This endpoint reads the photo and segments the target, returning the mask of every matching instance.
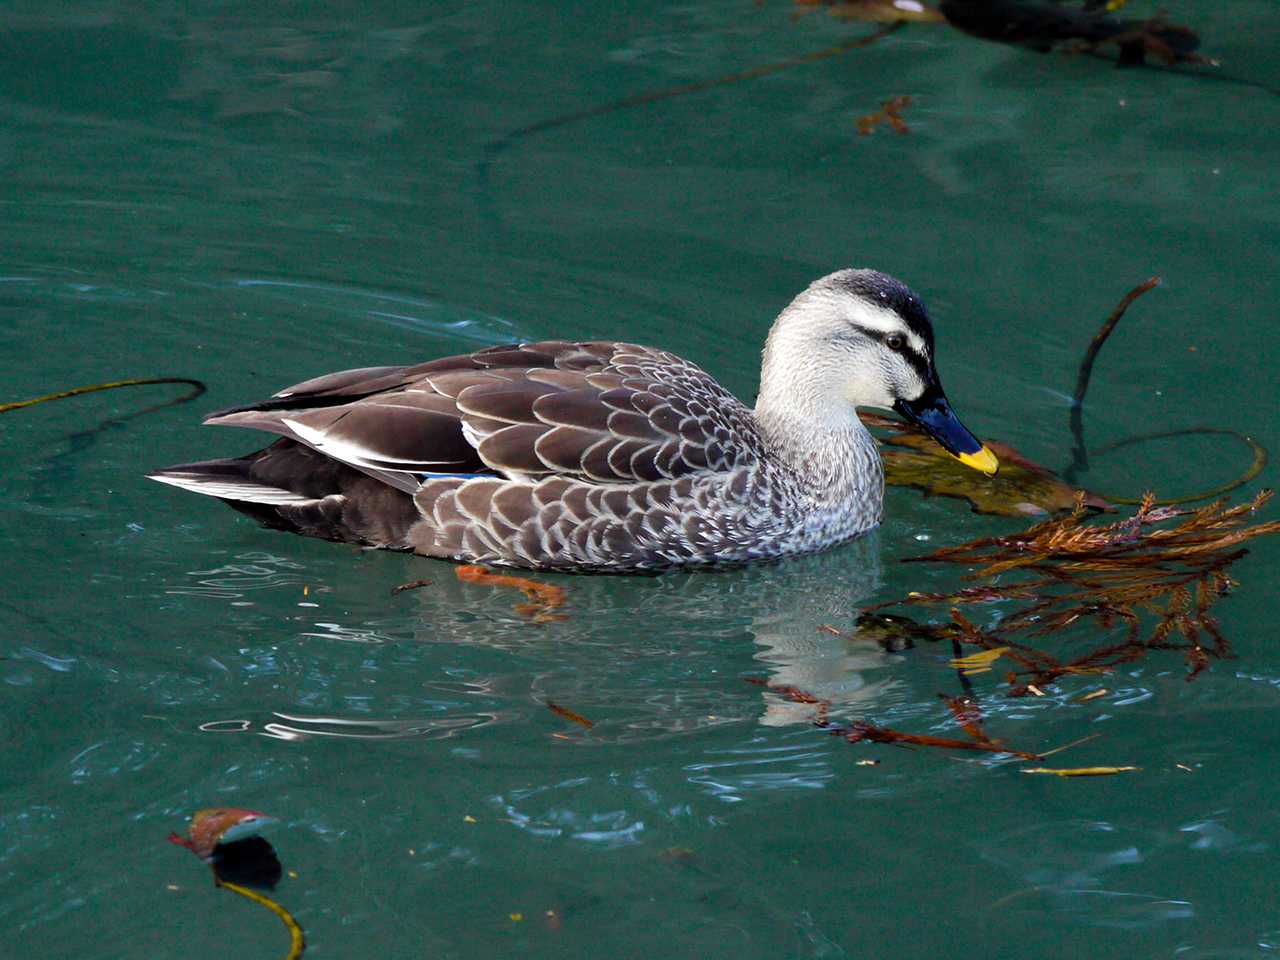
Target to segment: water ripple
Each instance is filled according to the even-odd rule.
[[[304,571],[306,566],[284,557],[262,552],[251,552],[236,555],[234,559],[241,562],[227,564],[213,569],[188,571],[188,576],[200,578],[196,585],[168,588],[165,593],[221,599],[239,599],[249,592],[280,586],[303,583],[303,577],[291,571]]]
[[[258,730],[252,720],[239,718],[208,721],[197,726],[201,732],[220,734],[255,733],[262,736],[292,742],[325,739],[371,741],[406,740],[432,740],[448,738],[462,731],[489,725],[499,719],[496,713],[480,713],[420,718],[355,720],[329,716],[310,716],[273,712],[274,720],[263,723]]]

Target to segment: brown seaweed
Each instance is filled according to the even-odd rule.
[[[1072,463],[1063,471],[1064,480],[1073,483],[1078,472],[1088,468],[1087,453],[1083,436],[1083,405],[1098,352],[1114,330],[1117,324],[1134,300],[1159,285],[1161,281],[1159,277],[1151,277],[1131,290],[1122,299],[1105,321],[1088,346],[1077,373],[1077,381],[1071,409],[1070,426],[1073,439]]]
[[[184,384],[190,388],[178,396],[122,415],[108,418],[91,427],[76,432],[67,436],[67,450],[48,458],[47,462],[53,463],[72,454],[82,453],[96,442],[99,436],[110,430],[121,426],[132,419],[191,401],[205,393],[207,388],[202,381],[184,377],[153,377],[128,379],[81,386],[24,400],[0,403],[0,413],[5,413],[52,401],[71,398],[87,394],[124,388],[168,384]]]
[[[868,608],[869,615],[900,606],[945,604],[951,607],[951,624],[930,629],[930,636],[985,650],[997,650],[1016,667],[1008,672],[1009,696],[1027,695],[1070,675],[1100,674],[1142,659],[1154,650],[1180,650],[1187,666],[1187,680],[1194,679],[1214,661],[1234,656],[1231,648],[1211,608],[1236,585],[1226,571],[1248,551],[1242,545],[1257,537],[1280,532],[1280,521],[1247,522],[1273,495],[1265,489],[1249,502],[1231,507],[1222,499],[1193,511],[1158,505],[1150,494],[1131,517],[1105,524],[1087,521],[1083,497],[1068,516],[1041,522],[1020,533],[973,540],[906,561],[959,564],[972,568],[965,578],[980,583],[949,592],[919,593]],[[1031,642],[1081,624],[1101,629],[1107,640],[1074,656],[1062,657]],[[1016,601],[1017,606],[988,627],[980,627],[960,612],[960,606]]]
[[[587,729],[594,728],[594,722],[577,712],[548,700],[544,704],[550,711],[556,715],[579,725]]]
[[[874,133],[876,128],[882,124],[887,124],[898,134],[909,134],[909,127],[901,116],[901,111],[912,103],[912,97],[908,95],[899,95],[882,102],[880,110],[857,118],[856,123],[859,135],[865,136]]]
[[[1000,461],[1000,471],[992,477],[985,476],[960,463],[922,431],[896,418],[860,411],[859,417],[876,432],[883,445],[881,451],[886,483],[895,486],[909,486],[928,494],[967,500],[975,512],[1015,517],[1039,516],[1070,510],[1074,507],[1077,491],[1057,477],[1051,470],[1031,460],[1006,444],[987,438],[983,440]],[[1095,493],[1085,492],[1085,505],[1094,510],[1113,510],[1109,500]]]
[[[1006,754],[1029,760],[1042,760],[1046,755],[1018,750],[988,736],[983,727],[981,714],[976,702],[970,698],[939,695],[946,704],[961,728],[971,739],[967,740],[909,733],[859,720],[837,726],[832,724],[829,718],[831,701],[792,685],[770,683],[766,678],[744,677],[745,681],[762,687],[792,702],[816,705],[813,725],[851,743],[868,742]]]
[[[1041,760],[1042,755],[1014,749],[1000,742],[983,739],[964,740],[901,732],[890,728],[875,726],[864,721],[855,721],[845,726],[830,728],[829,733],[843,737],[849,744],[866,741],[879,743],[924,746],[955,750],[965,750],[1006,754],[1029,760]]]
[[[24,408],[46,402],[69,398],[95,392],[131,387],[174,383],[188,385],[191,389],[178,397],[143,409],[108,423],[113,424],[129,418],[141,415],[190,401],[206,392],[206,387],[203,382],[192,378],[176,377],[156,377],[121,380],[81,386],[28,399],[0,404],[0,413]]]
[[[403,592],[428,586],[432,584],[431,579],[418,579],[398,585],[391,590],[391,595],[395,596]]]
[[[828,725],[831,704],[830,700],[818,697],[793,685],[779,684],[775,685],[764,679],[751,677],[745,677],[746,682],[765,687],[770,691],[796,703],[816,705],[813,722],[816,726],[823,727]]]

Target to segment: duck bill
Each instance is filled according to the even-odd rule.
[[[908,420],[922,428],[949,453],[965,465],[990,476],[997,472],[999,463],[995,455],[964,426],[952,410],[948,401],[940,386],[935,382],[918,398],[912,401],[900,400],[894,405],[894,409]]]

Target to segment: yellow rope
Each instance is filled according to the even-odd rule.
[[[290,949],[284,960],[298,960],[303,954],[306,944],[303,930],[291,914],[282,906],[268,897],[240,885],[225,881],[219,880],[218,885],[264,906],[278,916],[289,932],[291,939]]]
[[[178,383],[191,385],[194,389],[184,396],[172,402],[176,403],[191,399],[205,392],[206,386],[200,381],[188,378],[162,377],[160,378],[130,379],[78,387],[25,400],[0,404],[0,413],[27,407],[48,401],[72,397],[84,394],[126,387],[155,384]]]

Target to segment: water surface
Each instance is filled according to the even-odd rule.
[[[741,681],[756,675],[822,692],[840,713],[916,731],[955,734],[936,693],[956,691],[946,649],[887,654],[816,630],[850,625],[859,606],[949,582],[952,575],[896,562],[920,549],[1016,526],[896,489],[877,535],[823,555],[735,572],[639,578],[549,577],[569,590],[568,620],[533,626],[513,611],[513,593],[458,583],[449,564],[272,534],[215,503],[144,481],[148,467],[252,450],[253,437],[197,427],[199,414],[338,368],[410,361],[517,339],[585,336],[657,343],[698,361],[749,400],[769,320],[810,279],[844,265],[873,265],[907,279],[931,305],[946,389],[968,424],[1056,467],[1068,462],[1067,403],[1081,349],[1119,296],[1152,273],[1166,283],[1133,308],[1098,364],[1086,422],[1094,446],[1157,427],[1232,426],[1277,449],[1275,311],[1280,99],[1262,87],[1027,53],[926,26],[806,67],[520,134],[539,121],[827,47],[868,28],[771,4],[468,4],[408,13],[393,3],[268,11],[242,4],[143,5],[104,2],[69,11],[14,4],[0,46],[0,335],[6,400],[122,377],[193,376],[210,386],[199,402],[128,418],[168,390],[111,391],[0,417],[2,537],[0,886],[6,956],[116,958],[283,956],[285,934],[267,912],[217,890],[194,858],[163,840],[199,807],[234,804],[280,817],[270,836],[291,874],[275,892],[306,928],[314,956],[1009,957],[1239,957],[1269,954],[1278,945],[1275,719],[1280,679],[1271,613],[1280,547],[1262,542],[1237,570],[1243,586],[1219,611],[1239,654],[1188,684],[1176,654],[1107,677],[1108,698],[1075,704],[1089,683],[1064,683],[1043,700],[1003,700],[997,672],[977,682],[995,733],[1034,750],[1102,733],[1061,760],[1143,766],[1126,779],[1045,782],[1008,761],[845,744],[808,726],[809,712]],[[1245,465],[1226,441],[1148,444],[1098,461],[1084,480],[1102,491],[1184,493],[1226,480]],[[1168,15],[1196,25],[1231,76],[1280,87],[1280,14],[1263,0],[1175,1]],[[911,134],[858,137],[854,118],[906,93]],[[548,699],[596,720],[590,732],[550,713]],[[391,587],[421,577],[433,585],[391,598]]]

